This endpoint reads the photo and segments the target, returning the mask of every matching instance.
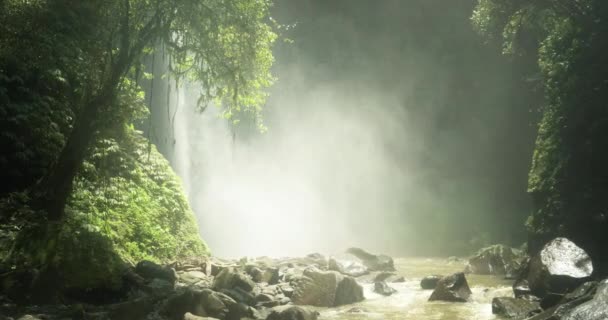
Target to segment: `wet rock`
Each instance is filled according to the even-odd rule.
[[[385,296],[389,296],[397,292],[397,290],[389,286],[386,282],[382,281],[380,282],[376,282],[374,285],[374,292]]]
[[[196,297],[200,303],[206,314],[214,317],[221,318],[227,313],[230,306],[237,304],[235,300],[228,296],[222,293],[213,291],[209,289],[203,289]]]
[[[223,269],[215,278],[213,284],[213,288],[217,290],[226,289],[230,290],[231,289],[239,288],[247,292],[251,292],[255,286],[255,283],[251,280],[249,276],[241,272],[237,271],[237,269],[232,267],[228,267]]]
[[[251,307],[242,303],[239,303],[228,306],[229,311],[226,315],[225,320],[238,320],[245,319],[255,319],[256,310]]]
[[[358,284],[354,278],[348,277],[344,277],[339,283],[336,291],[336,295],[335,299],[334,306],[339,306],[359,302],[364,300],[363,287]]]
[[[156,278],[166,280],[174,284],[177,279],[177,274],[175,270],[171,268],[159,265],[151,261],[143,260],[136,265],[135,272],[144,278],[149,279]]]
[[[265,294],[261,293],[263,294],[258,294],[255,298],[255,302],[256,306],[263,307],[271,308],[279,305],[281,303],[277,300],[275,300],[274,296],[267,294]]]
[[[363,300],[363,288],[352,278],[343,276],[337,272],[333,271],[321,271],[312,267],[304,271],[303,275],[293,282],[294,290],[292,297],[293,303],[301,305],[308,305],[326,307],[331,307],[355,302]]]
[[[268,317],[267,320],[314,320],[318,319],[319,313],[303,307],[299,306],[289,306],[291,307],[273,310]]]
[[[367,267],[358,261],[340,260],[334,258],[330,258],[328,264],[328,269],[334,271],[340,272],[342,274],[354,277],[358,277],[370,273]]]
[[[246,291],[238,287],[233,288],[235,289],[221,289],[220,292],[232,298],[233,299],[237,302],[252,306],[255,305],[255,296],[249,292]]]
[[[466,271],[474,274],[495,275],[504,275],[510,278],[514,277],[521,266],[522,261],[525,257],[521,251],[504,245],[494,245],[489,247],[482,249],[473,257],[469,259]]]
[[[179,281],[182,282],[187,285],[193,285],[202,282],[208,284],[209,282],[209,278],[204,272],[196,270],[190,270],[192,271],[187,271],[179,274]]]
[[[577,306],[563,318],[565,320],[603,320],[608,319],[608,280],[604,280],[598,285],[595,293],[592,299]],[[584,299],[584,297],[589,296],[591,285],[582,290],[587,293],[579,292],[579,294],[584,294],[578,299]]]
[[[527,273],[527,279],[531,293],[543,298],[550,293],[555,294],[564,294],[574,289],[588,280],[593,271],[593,266],[590,257],[585,251],[569,240],[565,238],[557,238],[550,242],[535,256],[531,258]]]
[[[492,313],[508,318],[527,317],[531,316],[542,311],[538,302],[533,302],[521,299],[518,299],[510,297],[497,297],[492,300]]]
[[[287,297],[292,297],[294,292],[294,288],[291,285],[287,284],[281,284],[279,287],[281,292]]]
[[[435,289],[431,295],[428,301],[437,301],[437,300],[453,302],[466,302],[472,293],[469,287],[465,277],[464,273],[457,273],[452,275],[444,277],[439,280]]]
[[[341,279],[341,275],[334,271],[325,272],[313,269],[308,269],[304,271],[303,276],[291,283],[294,285],[294,292],[292,298],[295,304],[329,307],[334,306],[335,298],[335,294],[338,284]]]
[[[346,252],[360,259],[363,264],[371,271],[395,271],[393,258],[385,255],[376,255],[369,253],[364,250],[360,248],[349,248]]]
[[[436,288],[437,284],[442,277],[443,279],[443,276],[439,275],[430,275],[432,276],[427,276],[422,279],[420,283],[421,288],[427,290],[431,290]]]
[[[365,313],[369,312],[368,310],[360,307],[353,307],[346,311],[346,313]]]

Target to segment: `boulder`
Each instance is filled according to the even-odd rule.
[[[324,307],[333,307],[335,302],[336,292],[339,283],[342,279],[342,277],[338,272],[332,271],[325,272],[311,268],[305,270],[302,276],[292,282],[294,289],[292,299],[295,304],[302,305],[308,305]]]
[[[266,320],[315,320],[319,317],[319,313],[300,306],[291,306],[286,308],[278,308],[272,311]]]
[[[437,301],[437,300],[453,302],[466,302],[472,293],[469,287],[466,279],[464,273],[457,273],[452,275],[444,277],[439,280],[435,289],[431,295],[428,301]]]
[[[356,257],[361,260],[362,264],[366,266],[370,271],[395,271],[393,258],[385,255],[376,255],[369,253],[364,250],[360,248],[349,248],[346,252]]]
[[[421,288],[427,290],[431,290],[436,288],[437,284],[442,277],[443,279],[443,276],[439,275],[430,275],[432,276],[427,276],[422,279],[420,283]]]
[[[563,318],[565,320],[603,320],[608,319],[608,280],[603,280],[597,287],[592,297],[592,299],[577,306]],[[586,294],[583,294],[582,299],[589,294],[589,287],[583,289],[586,290]]]
[[[508,318],[526,317],[526,318],[542,311],[539,302],[535,302],[526,300],[509,297],[497,297],[492,300],[492,313]]]
[[[334,271],[340,272],[341,274],[354,277],[358,277],[369,273],[369,271],[365,265],[358,261],[340,260],[334,258],[330,258],[328,264],[328,269]]]
[[[589,256],[585,251],[569,240],[565,238],[557,238],[544,246],[538,254],[531,258],[528,268],[526,277],[531,293],[542,298],[546,297],[549,293],[556,294],[564,294],[571,291],[589,279],[593,272],[593,267],[592,262]]]
[[[215,290],[228,289],[228,290],[232,289],[239,288],[247,292],[251,292],[255,286],[255,284],[248,275],[241,272],[237,271],[237,269],[232,267],[227,267],[222,270],[215,278],[213,283],[213,287]]]
[[[386,282],[382,281],[380,282],[376,282],[374,285],[374,292],[385,296],[389,296],[397,292],[397,290],[389,286]]]
[[[363,287],[358,284],[354,278],[348,277],[344,277],[339,283],[336,291],[336,295],[335,299],[334,306],[338,306],[350,304],[362,301],[364,300]]]
[[[135,268],[135,272],[144,278],[148,279],[152,279],[156,278],[166,280],[174,284],[177,278],[177,274],[175,270],[169,267],[161,266],[151,261],[143,260],[138,263]]]
[[[179,279],[179,281],[184,283],[187,285],[193,285],[201,282],[206,284],[209,283],[210,278],[203,272],[202,271],[194,270],[190,270],[192,271],[187,271],[183,272],[178,275]]]
[[[295,304],[302,305],[308,305],[324,307],[330,307],[357,302],[363,300],[363,289],[353,278],[344,276],[334,271],[321,271],[314,268],[310,268],[305,270],[302,276],[292,282],[294,288],[292,299]]]
[[[525,255],[519,250],[503,245],[494,245],[480,250],[476,255],[469,259],[466,271],[474,274],[493,275],[504,275],[512,279],[517,273],[520,268]]]

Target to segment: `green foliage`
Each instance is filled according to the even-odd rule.
[[[182,257],[206,255],[209,251],[198,235],[198,229],[191,210],[183,193],[180,181],[170,168],[168,163],[156,150],[154,146],[148,147],[148,141],[130,127],[119,140],[105,139],[100,141],[83,167],[74,184],[75,190],[69,201],[68,219],[69,223],[90,231],[99,233],[110,239],[113,248],[124,260],[134,263],[143,259],[165,262]]]
[[[517,53],[517,43],[521,37],[514,36],[530,30],[535,30],[539,69],[542,75],[546,104],[543,108],[543,115],[539,128],[529,181],[528,191],[532,194],[536,205],[536,210],[527,222],[531,232],[539,239],[539,244],[556,235],[570,236],[597,256],[608,239],[605,233],[606,222],[605,213],[608,208],[608,144],[605,138],[608,133],[608,110],[605,105],[608,100],[608,67],[605,62],[605,53],[608,49],[608,3],[598,0],[570,1],[523,1],[481,0],[472,20],[480,32],[494,34],[503,27],[504,43],[509,52]]]

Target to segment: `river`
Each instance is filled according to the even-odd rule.
[[[511,281],[495,276],[467,275],[467,279],[473,293],[468,303],[427,302],[432,290],[421,290],[419,281],[425,276],[435,274],[441,274],[445,275],[462,271],[465,266],[464,262],[452,262],[448,263],[446,259],[430,258],[397,258],[394,263],[399,275],[406,278],[406,282],[389,284],[399,292],[387,298],[373,292],[373,284],[364,284],[366,300],[360,303],[331,309],[320,309],[321,316],[319,320],[356,320],[360,319],[439,320],[475,320],[500,319],[491,313],[491,298],[502,296],[512,296]],[[364,311],[362,312],[348,312],[355,307]]]

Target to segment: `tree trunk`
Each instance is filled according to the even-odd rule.
[[[113,98],[113,90],[108,90],[108,93],[96,96],[83,106],[83,109],[77,117],[73,128],[65,145],[57,161],[54,166],[35,188],[33,203],[35,207],[46,211],[50,221],[57,221],[63,218],[64,210],[67,200],[72,190],[73,181],[85,158],[90,147],[94,141],[96,132],[99,128],[99,119],[101,115],[100,110],[109,105]]]

